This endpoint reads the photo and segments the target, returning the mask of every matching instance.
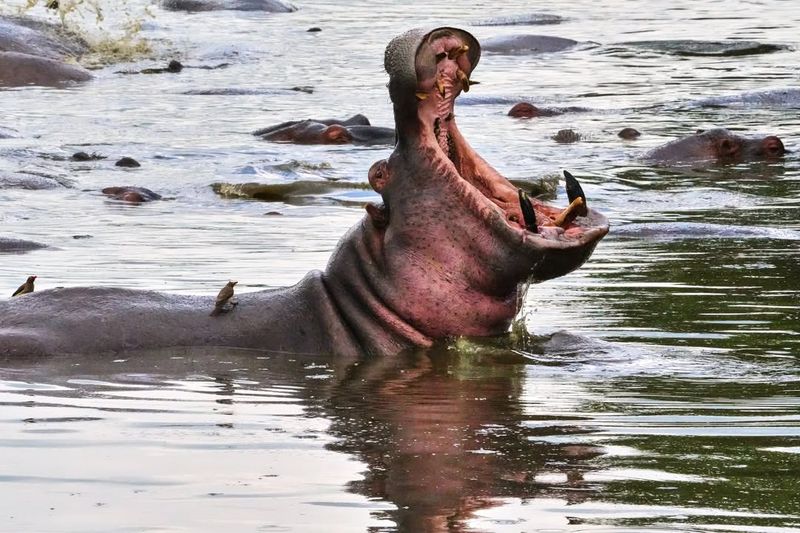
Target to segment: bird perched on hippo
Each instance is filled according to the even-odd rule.
[[[37,277],[36,275],[32,275],[27,278],[26,282],[21,285],[11,296],[14,297],[22,295],[31,293],[35,291],[34,283]]]

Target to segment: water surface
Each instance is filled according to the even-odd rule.
[[[557,54],[484,55],[473,77],[481,82],[456,105],[460,129],[477,151],[511,179],[536,180],[569,169],[580,178],[591,204],[611,218],[612,231],[580,271],[529,289],[520,325],[509,339],[454,341],[426,352],[350,365],[327,357],[221,349],[181,349],[98,358],[85,356],[0,361],[0,529],[7,531],[754,531],[770,533],[800,530],[800,331],[798,100],[769,99],[750,106],[735,97],[750,91],[798,88],[800,14],[792,2],[620,2],[604,0],[537,6],[522,2],[300,2],[297,13],[277,15],[229,12],[186,14],[155,10],[143,34],[154,42],[158,58],[102,68],[91,83],[66,89],[28,88],[0,91],[1,127],[16,130],[16,138],[0,140],[0,172],[40,171],[67,181],[72,187],[38,191],[0,189],[0,236],[44,242],[50,248],[0,256],[0,293],[11,293],[30,273],[38,274],[37,287],[98,285],[213,294],[230,278],[245,292],[295,283],[310,269],[323,268],[339,237],[363,215],[358,203],[378,198],[363,190],[340,189],[298,205],[217,197],[209,185],[216,182],[284,183],[313,179],[365,183],[367,168],[390,149],[269,144],[248,133],[283,120],[365,114],[377,125],[392,126],[382,58],[387,40],[410,27],[444,23],[469,29],[480,39],[506,34],[535,33],[575,39],[580,45]],[[644,151],[681,135],[712,126],[779,135],[793,152],[779,162],[669,169],[649,167],[636,158]],[[651,44],[664,41],[749,41],[776,46],[744,55],[678,54]],[[550,106],[582,106],[590,112],[516,121],[505,113],[519,98]],[[100,188],[128,184],[149,187],[169,199],[134,207],[106,200]],[[117,71],[159,66],[177,55],[185,65],[230,65],[216,70],[187,69],[177,75],[120,75]],[[483,26],[479,21],[514,16],[562,22],[548,25]],[[564,146],[550,137],[565,127],[583,134],[583,141]],[[78,163],[64,160],[78,150],[108,155],[104,161]],[[622,141],[615,134],[628,125],[644,133],[638,141]],[[123,155],[143,163],[136,171],[112,166]],[[720,96],[731,96],[726,105],[699,105]]]

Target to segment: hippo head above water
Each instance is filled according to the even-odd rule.
[[[645,159],[660,163],[669,164],[673,163],[709,161],[723,163],[736,163],[755,160],[767,160],[776,159],[782,156],[787,152],[780,138],[775,135],[751,137],[746,137],[732,132],[723,128],[716,128],[707,130],[699,130],[695,134],[675,140],[652,150],[645,155]]]
[[[169,295],[150,291],[80,288],[43,291],[0,303],[0,353],[119,351],[123,349],[216,344],[287,352],[390,355],[411,347],[429,346],[437,339],[460,335],[495,335],[505,333],[520,307],[527,283],[562,276],[583,264],[609,228],[606,218],[585,206],[580,216],[564,217],[564,212],[528,198],[473,150],[458,130],[453,110],[456,97],[469,88],[469,78],[480,57],[480,45],[470,33],[454,28],[439,28],[432,31],[412,30],[390,41],[385,58],[397,132],[397,145],[389,158],[373,164],[368,175],[371,186],[382,196],[383,204],[367,206],[367,215],[342,238],[324,273],[313,272],[290,288],[241,294],[236,309],[219,316],[208,316],[215,303],[213,297]],[[572,204],[582,205],[580,196]]]

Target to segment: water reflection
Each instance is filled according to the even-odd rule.
[[[533,442],[531,437],[539,432],[522,426],[525,416],[521,395],[526,366],[477,356],[469,357],[445,348],[436,353],[411,355],[401,359],[372,361],[352,368],[346,377],[333,391],[325,412],[334,419],[330,431],[341,439],[330,447],[356,455],[369,466],[364,480],[350,483],[350,489],[373,498],[387,499],[396,505],[396,510],[386,512],[402,531],[439,531],[458,530],[479,511],[501,505],[504,497],[560,497],[571,503],[585,501],[593,491],[583,483],[584,472],[592,468],[587,461],[603,453],[599,447],[589,444]],[[581,431],[578,427],[562,427],[559,432],[565,435]]]
[[[476,341],[462,340],[421,353],[351,363],[229,349],[161,350],[113,360],[70,357],[4,362],[0,375],[3,485],[20,489],[0,509],[31,530],[41,524],[35,514],[23,518],[16,510],[47,502],[76,529],[83,530],[93,521],[71,512],[75,504],[103,505],[106,518],[128,519],[131,526],[163,527],[172,513],[137,513],[167,499],[181,503],[175,509],[207,508],[185,523],[197,525],[235,511],[235,523],[278,527],[287,512],[306,517],[304,524],[312,529],[335,519],[340,531],[512,531],[583,526],[613,531],[672,525],[789,527],[795,517],[796,461],[800,447],[800,405],[792,365],[749,361],[714,350],[613,343],[564,333],[548,337],[533,337],[518,329],[512,337]],[[33,503],[22,501],[27,490],[41,491]]]

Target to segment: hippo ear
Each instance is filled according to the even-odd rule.
[[[379,229],[385,229],[388,225],[389,222],[388,209],[385,205],[377,205],[369,203],[364,206],[375,228]]]
[[[388,184],[390,179],[387,160],[380,160],[374,163],[369,170],[368,175],[368,179],[371,186],[377,193],[382,194],[382,192]]]
[[[775,157],[783,155],[787,151],[784,146],[781,140],[776,136],[768,136],[761,141],[761,147],[763,154],[769,157]]]
[[[327,127],[323,133],[328,142],[333,143],[342,144],[350,142],[352,140],[350,135],[346,128],[342,126],[338,125],[332,125]]]

